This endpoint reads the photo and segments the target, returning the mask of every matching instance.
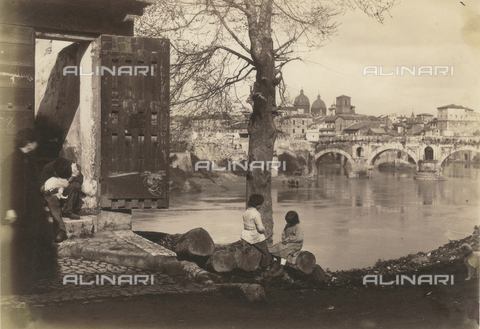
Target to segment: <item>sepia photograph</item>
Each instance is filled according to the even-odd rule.
[[[155,328],[168,329],[344,329],[409,328],[479,329],[480,205],[480,3],[475,0],[41,0],[1,0],[0,5],[0,328],[11,329]]]

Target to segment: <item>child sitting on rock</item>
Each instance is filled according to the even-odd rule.
[[[282,241],[277,243],[269,248],[270,253],[275,257],[278,262],[281,258],[287,259],[287,256],[301,250],[303,246],[303,240],[304,234],[302,228],[300,227],[300,223],[298,214],[294,211],[290,211],[286,214],[285,219],[287,223],[282,233]]]

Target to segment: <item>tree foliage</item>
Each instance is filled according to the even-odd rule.
[[[172,85],[171,93],[173,106],[195,103],[195,108],[217,108],[228,105],[228,96],[234,97],[230,100],[245,102],[245,98],[236,99],[237,93],[228,93],[235,90],[239,81],[252,85],[258,66],[264,64],[262,54],[268,53],[268,59],[274,61],[276,78],[281,78],[281,70],[284,65],[294,60],[302,59],[299,54],[307,48],[318,48],[328,38],[337,32],[338,23],[334,22],[335,17],[343,14],[347,7],[353,9],[358,8],[381,22],[384,14],[395,2],[391,0],[340,0],[336,1],[292,0],[157,0],[154,5],[147,7],[145,13],[136,23],[136,34],[142,36],[169,38],[172,46],[172,65],[171,69]],[[261,42],[262,38],[271,39],[271,44],[266,45]],[[283,80],[279,79],[280,88],[284,90]]]

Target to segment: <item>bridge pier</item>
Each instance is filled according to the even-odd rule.
[[[415,175],[413,179],[420,180],[443,180],[445,179],[443,175],[443,170],[440,163],[436,160],[419,160],[418,163],[418,170]]]
[[[361,158],[353,162],[351,166],[351,170],[349,170],[347,174],[348,178],[352,178],[367,177],[369,178],[372,177],[373,173],[374,166],[368,164],[366,160]]]

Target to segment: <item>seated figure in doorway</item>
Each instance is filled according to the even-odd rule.
[[[80,197],[83,181],[83,176],[75,163],[65,158],[61,157],[45,166],[40,174],[39,178],[42,188],[42,194],[52,215],[55,233],[55,242],[61,242],[67,239],[66,228],[62,216],[72,219],[81,219],[77,213],[80,209],[81,203]],[[68,180],[68,185],[63,192],[64,197],[58,198],[55,194],[59,192],[59,188],[47,189],[45,183],[52,177]]]

